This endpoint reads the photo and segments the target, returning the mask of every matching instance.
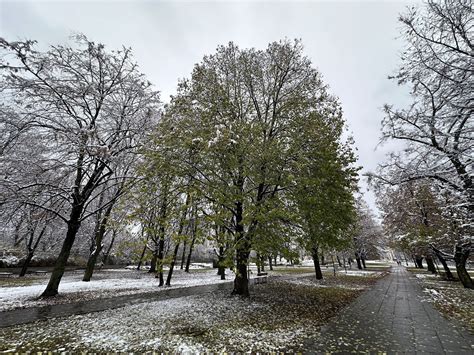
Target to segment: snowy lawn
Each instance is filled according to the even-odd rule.
[[[426,300],[433,303],[438,310],[448,318],[458,320],[468,328],[472,332],[474,332],[474,291],[463,287],[460,281],[447,281],[438,276],[427,272],[427,270],[414,269],[410,269],[420,283],[426,295]]]
[[[23,278],[9,278],[0,280],[0,311],[29,307],[72,302],[140,293],[157,292],[165,288],[158,288],[158,280],[151,274],[145,271],[139,271],[127,269],[104,269],[94,273],[93,279],[89,282],[82,282],[83,272],[74,272],[66,273],[61,282],[58,296],[51,299],[44,300],[37,298],[45,288],[49,275],[37,276],[30,276]],[[226,281],[221,281],[215,269],[204,269],[200,268],[187,273],[180,270],[174,270],[171,284],[173,288],[220,283]],[[234,279],[234,274],[227,269],[227,281]]]
[[[312,337],[328,319],[334,316],[356,297],[360,294],[361,290],[375,282],[375,276],[340,276],[333,278],[328,277],[324,288],[321,283],[310,279],[306,284],[289,281],[275,281],[251,287],[251,298],[245,299],[231,295],[224,291],[139,304],[101,312],[55,319],[0,329],[0,351],[41,351],[134,352],[156,351],[161,352],[253,352],[286,351],[292,352],[305,350],[305,339]]]

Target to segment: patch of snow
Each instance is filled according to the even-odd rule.
[[[114,275],[110,278],[104,279],[93,279],[89,282],[85,282],[81,281],[82,275],[69,275],[64,277],[60,284],[59,289],[60,295],[70,295],[78,293],[88,294],[88,298],[97,298],[140,293],[160,291],[164,288],[158,288],[158,280],[151,274],[135,271],[126,271],[129,275],[126,274],[119,278]],[[0,287],[0,311],[11,309],[44,305],[47,301],[37,299],[45,289],[47,280],[41,280],[45,283],[26,286],[22,286]],[[173,275],[172,286],[166,288],[178,288],[227,282],[235,277],[232,272],[227,271],[227,280],[221,280],[214,268],[210,270],[197,273],[187,273],[180,270],[176,270]]]

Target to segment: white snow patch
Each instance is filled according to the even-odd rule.
[[[97,298],[140,293],[161,291],[164,287],[158,288],[158,280],[151,274],[135,271],[129,271],[130,277],[117,278],[112,274],[110,279],[95,280],[94,278],[89,282],[84,282],[79,278],[83,275],[69,275],[64,277],[59,287],[59,291],[60,295],[69,295],[73,293],[80,293],[89,294],[89,298]],[[45,289],[47,280],[43,280],[44,284],[24,286],[0,287],[0,311],[4,311],[10,309],[44,305],[47,301],[37,299]],[[227,280],[221,280],[214,268],[210,270],[197,273],[186,273],[180,270],[176,270],[173,275],[172,286],[166,288],[178,288],[227,282],[233,279],[234,275],[231,271],[227,271]]]

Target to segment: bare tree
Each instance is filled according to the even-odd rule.
[[[8,166],[12,174],[2,182],[3,187],[11,193],[11,199],[18,199],[27,204],[45,209],[66,223],[67,230],[62,247],[48,285],[42,296],[46,297],[56,295],[72,247],[82,221],[110,203],[104,199],[104,206],[95,207],[94,201],[98,198],[104,184],[113,185],[115,181],[114,170],[120,160],[128,154],[135,154],[147,130],[157,115],[159,104],[158,94],[139,71],[131,56],[131,50],[127,48],[115,51],[107,52],[102,44],[91,42],[85,36],[77,35],[74,46],[65,45],[52,46],[45,52],[35,51],[33,42],[9,42],[0,39],[0,46],[4,53],[0,67],[3,73],[2,93],[4,100],[14,104],[19,117],[26,117],[37,141],[41,142],[41,159],[34,162],[36,174],[26,174],[13,165]]]
[[[409,108],[397,109],[389,105],[384,106],[386,115],[383,121],[383,141],[394,139],[406,143],[405,148],[402,152],[391,155],[388,162],[381,165],[378,173],[371,175],[380,182],[395,185],[418,180],[430,180],[451,195],[456,207],[462,206],[467,212],[469,221],[474,220],[474,187],[473,183],[474,129],[472,118],[474,110],[474,19],[472,2],[468,0],[448,0],[438,1],[428,0],[424,7],[413,7],[400,17],[403,28],[403,36],[406,42],[406,48],[402,56],[402,63],[396,75],[391,78],[411,87],[412,103]],[[462,223],[463,228],[462,235],[455,246],[458,264],[467,259],[472,249],[472,223]],[[464,283],[466,287],[473,284],[466,278]]]

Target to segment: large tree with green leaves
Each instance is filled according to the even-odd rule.
[[[235,269],[234,294],[249,295],[247,270],[251,249],[269,249],[268,240],[280,240],[273,232],[266,233],[265,226],[280,224],[290,230],[295,210],[291,210],[290,190],[294,188],[298,169],[307,169],[313,158],[310,154],[304,156],[298,151],[303,147],[300,137],[310,127],[309,135],[340,117],[340,108],[335,99],[329,95],[318,71],[312,67],[310,60],[303,55],[303,47],[299,41],[272,42],[265,50],[248,49],[242,50],[232,43],[218,48],[215,54],[204,57],[201,63],[196,65],[189,80],[182,81],[162,121],[168,135],[160,140],[167,142],[176,159],[174,166],[181,166],[183,175],[193,171],[190,175],[209,207],[205,212],[227,232],[229,248],[235,253]],[[344,153],[340,153],[341,146],[332,146],[337,151],[325,156],[333,162],[327,164],[327,171],[329,175],[341,167],[345,168]],[[322,136],[312,135],[309,139],[319,140]],[[334,200],[338,198],[336,190],[334,186]],[[339,123],[333,123],[334,127],[341,129]],[[317,159],[324,160],[323,154],[319,154]],[[326,179],[336,179],[335,173]],[[350,187],[343,193],[351,194]],[[337,138],[341,135],[336,128]]]
[[[341,138],[345,124],[341,111],[336,101],[326,105],[320,110],[301,120],[301,127],[294,133],[305,132],[305,134],[295,137],[295,141],[300,142],[295,146],[294,175],[294,186],[291,193],[299,212],[299,217],[301,221],[302,233],[299,239],[303,247],[312,255],[317,279],[323,279],[319,259],[320,249],[326,250],[343,249],[351,244],[353,227],[356,221],[356,214],[354,194],[357,187],[357,173],[358,169],[354,164],[356,158],[351,147],[351,141],[345,142]]]

